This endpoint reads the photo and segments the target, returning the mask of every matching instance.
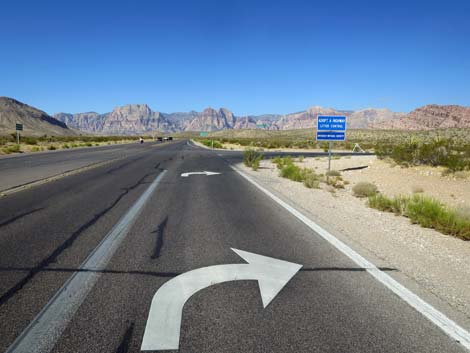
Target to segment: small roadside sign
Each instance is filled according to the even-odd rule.
[[[208,135],[208,133],[206,132],[200,132],[200,137],[207,137]]]
[[[16,123],[16,131],[23,131],[23,124],[19,123]]]
[[[329,131],[324,132],[322,131],[317,131],[317,141],[344,141],[345,139],[345,132]]]
[[[320,131],[345,131],[346,129],[346,116],[318,116],[317,123],[317,130]]]
[[[332,170],[331,169],[331,147],[333,141],[345,141],[346,123],[346,116],[323,116],[319,115],[317,118],[317,124],[316,141],[328,141],[328,171]]]

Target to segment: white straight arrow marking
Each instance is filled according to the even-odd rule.
[[[255,254],[235,249],[231,249],[249,264],[233,264],[205,267],[184,273],[163,284],[153,297],[141,347],[141,351],[158,350],[177,350],[179,345],[181,321],[184,304],[192,295],[201,290],[212,285],[224,282],[238,280],[257,280],[264,308],[269,304],[289,281],[300,269],[302,265]]]
[[[187,177],[191,175],[207,175],[205,176],[218,175],[222,173],[206,171],[201,171],[203,172],[189,172],[183,173],[182,172],[181,177]]]

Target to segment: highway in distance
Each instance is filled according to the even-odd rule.
[[[313,352],[362,353],[377,352],[448,353],[467,352],[466,331],[450,328],[462,336],[461,342],[378,280],[399,271],[394,268],[381,268],[377,276],[348,256],[283,205],[244,177],[232,166],[241,161],[242,152],[207,150],[182,140],[164,144],[147,143],[48,153],[0,159],[0,190],[8,190],[88,165],[85,170],[10,193],[0,198],[0,352],[161,352]]]

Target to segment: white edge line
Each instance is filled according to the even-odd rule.
[[[470,350],[470,333],[462,327],[425,301],[387,274],[379,269],[372,263],[367,260],[351,248],[297,210],[266,189],[236,167],[230,164],[230,167],[248,181],[293,215],[300,220],[315,232],[358,265],[363,268],[377,280],[437,326],[449,336],[458,342],[468,350]]]
[[[122,218],[113,227],[79,267],[80,271],[75,272],[54,295],[38,314],[14,341],[5,353],[42,353],[51,351],[64,330],[72,319],[74,315],[100,277],[100,270],[104,269],[127,234],[137,217],[167,171],[163,170],[154,180]]]

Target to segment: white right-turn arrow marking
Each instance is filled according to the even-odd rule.
[[[190,271],[180,275],[165,283],[153,297],[141,347],[142,351],[157,350],[177,350],[179,346],[180,331],[183,306],[190,297],[198,291],[215,284],[237,280],[258,280],[263,305],[265,309],[281,290],[300,269],[302,265],[255,254],[235,249],[231,249],[249,264],[234,264],[210,266]]]

